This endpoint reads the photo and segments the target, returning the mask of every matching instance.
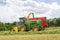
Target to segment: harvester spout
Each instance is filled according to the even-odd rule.
[[[34,13],[30,13],[29,13],[27,17],[27,21],[28,20],[31,14],[32,14],[33,19],[34,17]]]

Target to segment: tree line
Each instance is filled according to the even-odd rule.
[[[54,19],[49,19],[48,18],[47,23],[49,27],[54,26],[52,27],[60,26],[60,18],[52,18]]]

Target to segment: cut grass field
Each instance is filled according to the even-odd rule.
[[[15,33],[17,32],[4,31],[0,31],[0,40],[60,40],[60,27],[48,27],[50,28],[46,28],[43,32],[43,30],[38,32],[28,31],[30,32],[19,32]]]
[[[1,40],[60,40],[60,34],[44,34],[40,35],[6,35],[2,36],[1,34],[0,39]]]

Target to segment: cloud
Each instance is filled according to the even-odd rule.
[[[3,6],[0,5],[0,18],[1,16],[0,20],[4,22],[8,22],[19,21],[18,18],[21,17],[25,16],[25,18],[28,14],[28,12],[33,12],[35,15],[35,17],[46,16],[48,18],[49,18],[56,17],[52,15],[56,14],[55,15],[59,17],[60,17],[60,16],[58,16],[60,14],[60,10],[59,12],[60,8],[60,5],[57,4],[57,2],[53,2],[50,4],[43,2],[39,2],[32,0],[15,0],[17,1],[13,0],[6,0],[6,2],[7,4]],[[58,15],[57,15],[57,14],[58,14]]]

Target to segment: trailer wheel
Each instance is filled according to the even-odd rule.
[[[20,31],[23,32],[27,29],[26,28],[25,26],[20,26]]]
[[[33,26],[33,31],[39,31],[39,29],[36,25],[34,28]]]

